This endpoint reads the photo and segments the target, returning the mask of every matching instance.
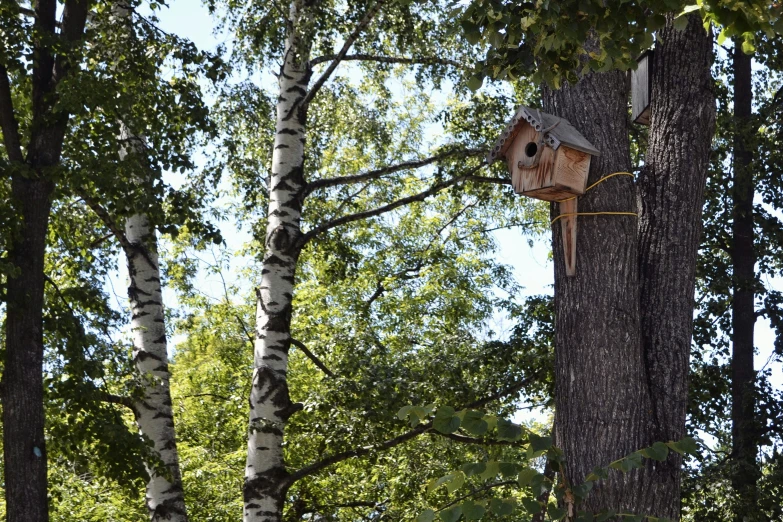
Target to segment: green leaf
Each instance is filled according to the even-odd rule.
[[[688,22],[688,18],[685,16],[680,16],[676,18],[675,18],[673,22],[673,26],[676,30],[680,31],[684,31],[687,26]]]
[[[453,408],[448,406],[443,406],[438,409],[433,421],[433,428],[438,432],[446,434],[454,433],[460,426],[460,418],[456,416]]]
[[[474,92],[480,89],[483,84],[483,76],[474,75],[467,80],[467,85],[470,90]]]
[[[497,436],[499,440],[516,441],[521,437],[522,431],[522,427],[504,419],[499,419],[497,427]]]
[[[664,461],[668,458],[669,449],[664,443],[660,442],[656,442],[650,447],[645,449],[645,456],[654,460],[660,461]]]
[[[516,507],[516,502],[512,499],[491,499],[489,506],[489,510],[490,512],[500,516],[506,516],[511,515],[514,511]]]
[[[462,512],[464,517],[466,521],[480,520],[486,512],[486,508],[480,504],[469,500],[463,503],[462,508]]]
[[[465,481],[465,477],[464,473],[460,472],[456,472],[454,475],[454,479],[446,484],[446,487],[449,494],[453,493],[455,491],[464,485]]]
[[[518,479],[518,483],[520,487],[525,487],[531,485],[532,481],[535,476],[540,475],[540,473],[534,469],[530,468],[526,468],[519,472]]]
[[[686,437],[678,441],[672,441],[665,443],[669,448],[681,455],[690,454],[696,455],[698,451],[698,445],[695,439],[691,437]]]
[[[524,509],[529,513],[534,515],[539,513],[542,509],[541,503],[536,500],[532,498],[523,498],[522,502]]]
[[[462,514],[462,505],[456,505],[452,507],[441,511],[439,515],[442,522],[457,522]]]
[[[433,522],[435,519],[435,511],[428,508],[418,515],[416,519],[417,522]]]
[[[499,469],[499,462],[495,461],[490,461],[486,463],[486,467],[484,471],[479,475],[482,480],[487,480],[493,478],[498,475]]]
[[[744,40],[741,47],[744,54],[751,54],[755,53],[756,49],[756,48],[752,40],[751,40],[745,39],[747,40]]]
[[[442,476],[442,477],[430,480],[427,486],[427,493],[430,493],[445,484],[450,494],[451,493],[463,485],[465,478],[465,473],[458,471]]]
[[[565,517],[566,511],[564,508],[560,508],[552,504],[547,506],[547,513],[549,517],[553,520],[560,520]]]
[[[484,472],[486,468],[486,463],[467,463],[460,466],[460,470],[464,472],[467,477],[479,474]]]
[[[499,462],[499,471],[502,477],[507,478],[516,475],[520,470],[521,466],[515,463],[507,462]]]
[[[413,406],[409,405],[403,407],[398,411],[397,416],[399,420],[405,420],[408,416],[413,407]]]
[[[484,416],[482,412],[472,410],[468,410],[463,419],[461,425],[462,428],[473,435],[480,436],[485,434],[488,428],[488,424],[483,418]]]
[[[543,451],[548,450],[552,445],[552,438],[547,436],[542,437],[537,435],[533,433],[529,433],[529,440],[532,448],[534,452]]]

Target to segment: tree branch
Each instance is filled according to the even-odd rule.
[[[308,349],[302,342],[292,338],[290,342],[299,349],[320,369],[328,376],[331,378],[335,378],[335,374],[325,366],[323,362]]]
[[[378,0],[374,6],[368,11],[345,41],[344,45],[331,62],[327,68],[313,85],[304,98],[301,103],[301,107],[306,107],[312,100],[340,63],[344,58],[361,33],[371,22],[378,13],[386,0]]]
[[[18,123],[16,119],[11,93],[9,76],[6,67],[0,64],[0,128],[3,134],[3,142],[10,161],[20,163],[24,162],[18,130]]]
[[[437,510],[439,512],[452,506],[466,499],[478,494],[498,487],[517,484],[517,480],[508,480],[506,481],[498,482],[486,485],[480,488],[475,489],[469,493],[455,499]]]
[[[411,196],[397,200],[384,206],[361,212],[344,216],[319,225],[301,236],[297,243],[297,248],[302,249],[305,244],[316,236],[322,233],[341,225],[360,220],[378,216],[410,203],[421,201],[453,185],[466,180],[477,180],[474,178],[481,178],[472,175],[486,164],[482,163],[470,171],[468,175],[457,176],[450,179],[433,185],[427,190]]]
[[[492,445],[515,446],[520,446],[522,443],[515,441],[496,440],[475,438],[452,433],[453,434],[447,434],[436,431],[432,431],[429,433],[436,435],[456,441],[461,443],[481,445],[489,446]]]
[[[77,189],[77,193],[101,220],[118,241],[128,257],[132,256],[135,251],[134,245],[131,244],[124,232],[114,221],[108,211],[104,208],[93,198],[87,194],[85,190],[81,189]]]
[[[460,68],[466,67],[462,63],[449,59],[433,57],[399,57],[381,56],[366,54],[343,55],[342,61],[366,61],[391,64],[426,65],[448,65]],[[337,58],[337,54],[319,56],[309,61],[311,67]]]
[[[135,415],[137,412],[134,406],[133,402],[130,397],[121,396],[113,394],[107,392],[103,392],[100,396],[102,401],[113,404],[124,406],[132,411]]]
[[[404,170],[420,168],[437,162],[443,159],[451,157],[468,157],[477,156],[485,154],[486,150],[470,149],[464,150],[455,150],[443,152],[421,160],[413,160],[350,176],[321,179],[308,183],[304,191],[304,197],[319,189],[377,179],[385,175],[390,174]]]
[[[374,451],[384,451],[394,447],[418,436],[432,428],[432,421],[420,424],[416,427],[400,435],[377,444],[358,448],[338,453],[319,461],[299,469],[288,476],[287,482],[289,486],[300,479],[318,472],[328,467],[351,458],[364,456]],[[464,405],[459,409],[477,408],[517,392],[530,382],[532,376],[511,385],[491,395]]]

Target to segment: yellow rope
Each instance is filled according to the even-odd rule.
[[[586,188],[585,193],[589,191],[598,185],[607,180],[613,177],[622,175],[634,177],[633,173],[627,172],[615,172],[604,177],[600,179]],[[575,199],[580,196],[572,196],[574,197],[567,198],[563,200],[557,200],[556,202],[560,203],[568,201]]]
[[[574,213],[564,213],[559,215],[551,221],[550,225],[554,224],[555,222],[564,217],[577,216],[615,215],[625,215],[638,216],[638,214],[633,212],[578,212]],[[627,172],[615,172],[600,179],[586,188],[585,193],[589,191],[601,183],[613,177],[622,175],[634,177],[633,173]],[[562,200],[555,201],[559,203],[566,202],[575,199],[580,196],[575,196]]]
[[[584,212],[568,213],[564,213],[559,215],[551,221],[550,225],[554,224],[557,221],[561,218],[565,217],[574,216],[585,216],[608,215],[623,215],[638,216],[638,214],[633,212],[610,212]]]

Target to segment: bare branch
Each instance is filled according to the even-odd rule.
[[[394,64],[423,65],[447,65],[463,69],[465,65],[457,61],[443,58],[433,57],[401,57],[381,56],[365,54],[354,54],[350,55],[345,55],[341,61],[365,61],[381,63]],[[313,66],[333,60],[337,58],[336,54],[319,56],[309,61],[309,65]]]
[[[135,251],[135,247],[130,242],[124,232],[114,221],[108,211],[104,208],[93,198],[87,194],[85,190],[81,189],[77,189],[77,193],[101,220],[109,230],[117,239],[127,256],[132,256]]]
[[[292,338],[290,342],[299,349],[320,369],[328,376],[331,378],[335,378],[335,374],[325,366],[323,362],[308,349],[302,342]]]
[[[304,191],[304,197],[317,190],[334,186],[350,184],[377,179],[385,175],[405,170],[420,168],[437,162],[447,158],[453,158],[479,156],[483,155],[487,152],[482,149],[466,149],[462,150],[455,150],[443,152],[421,160],[414,160],[384,167],[356,175],[316,180],[308,184]]]
[[[469,176],[465,178],[467,181],[471,181],[479,183],[487,183],[501,185],[511,185],[511,180],[506,178],[489,177],[481,176]]]
[[[135,408],[133,402],[130,397],[122,396],[111,394],[107,392],[104,392],[100,394],[101,401],[109,403],[124,406],[129,409],[135,414],[137,413]]]
[[[522,443],[515,441],[511,441],[487,439],[475,438],[452,433],[453,434],[447,434],[436,431],[430,431],[431,434],[436,435],[456,441],[461,443],[481,445],[488,445],[521,446]]]
[[[365,28],[369,25],[385,3],[385,0],[378,0],[374,6],[368,11],[357,25],[351,34],[347,37],[343,46],[326,69],[310,89],[302,101],[300,106],[306,107],[312,100],[347,54],[350,49]]]
[[[463,181],[480,179],[482,178],[472,175],[483,167],[484,162],[470,171],[468,175],[457,176],[445,181],[437,183],[432,186],[427,190],[411,196],[397,200],[384,206],[361,212],[344,216],[319,225],[301,236],[296,246],[301,249],[310,240],[322,233],[344,224],[360,220],[378,216],[414,202],[424,201],[428,197],[437,193],[447,188]]]
[[[339,453],[299,469],[288,476],[287,481],[289,486],[301,478],[311,475],[340,462],[353,458],[365,456],[373,452],[388,450],[412,439],[426,432],[432,428],[432,421],[420,424],[416,427],[398,436],[374,445],[357,448]],[[529,383],[533,377],[529,377],[511,385],[491,395],[464,405],[459,409],[476,408],[481,407],[494,401],[517,392]]]

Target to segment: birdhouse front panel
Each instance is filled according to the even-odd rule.
[[[564,145],[555,150],[542,139],[541,132],[525,121],[520,127],[512,143],[505,151],[508,166],[515,192],[534,198],[550,201],[556,201],[575,195],[580,195],[584,193],[591,155]]]

